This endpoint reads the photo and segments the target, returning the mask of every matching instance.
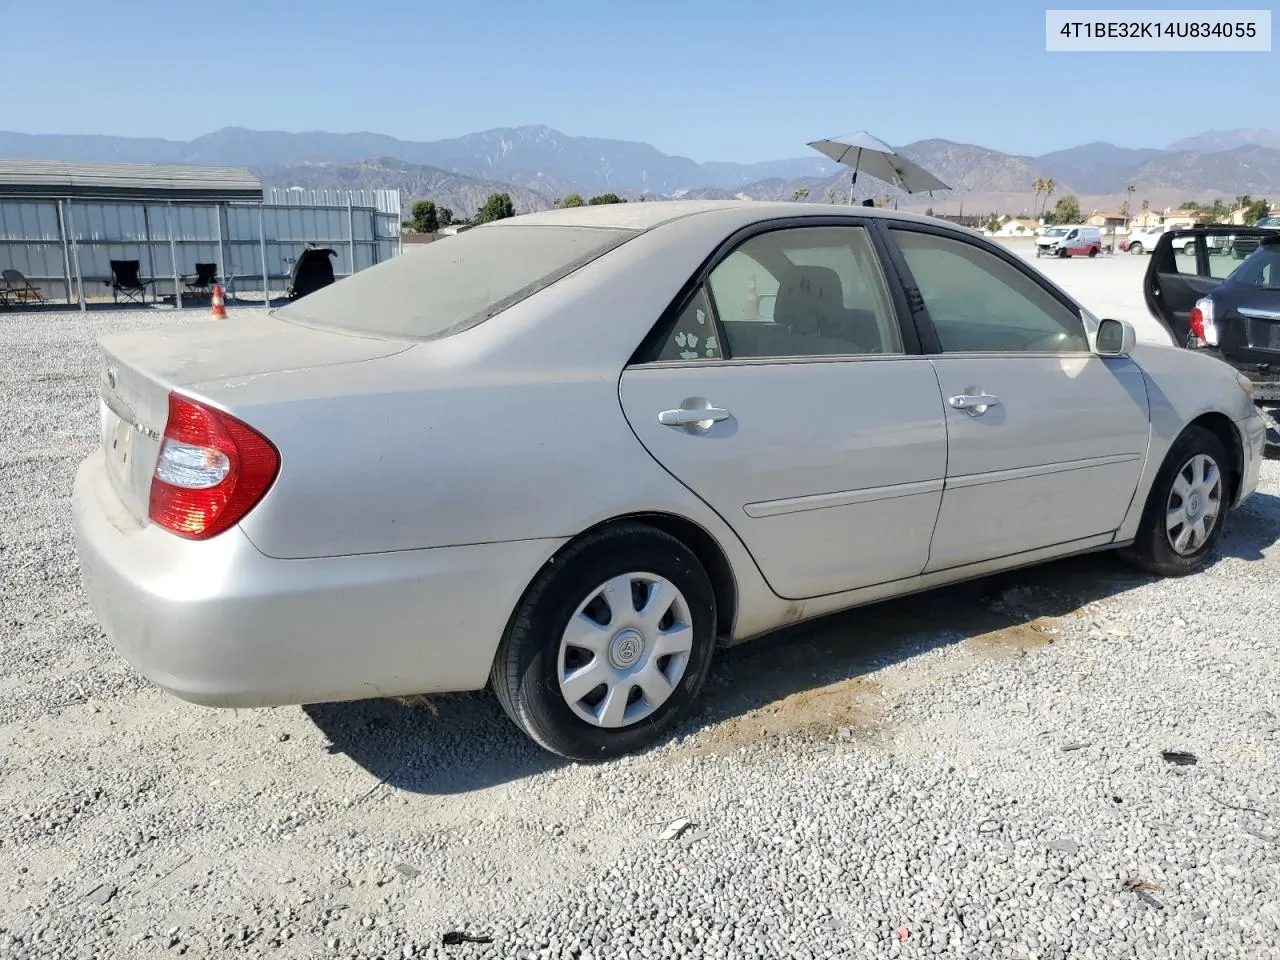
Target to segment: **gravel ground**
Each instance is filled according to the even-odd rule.
[[[1150,581],[1105,556],[1068,561],[828,619],[720,655],[699,715],[667,743],[638,757],[593,767],[559,763],[526,743],[487,695],[240,712],[204,710],[162,695],[128,671],[91,620],[78,583],[67,506],[74,467],[96,441],[94,335],[127,327],[203,321],[201,310],[0,315],[6,425],[0,460],[0,885],[0,956],[11,957],[791,957],[1280,957],[1280,629],[1280,469],[1267,462],[1261,491],[1229,522],[1219,555],[1205,572],[1181,581]],[[1121,269],[1103,260],[1049,264],[1073,278],[1081,297]],[[492,939],[445,946],[450,931]],[[1169,763],[1162,751],[1194,754],[1196,764]]]

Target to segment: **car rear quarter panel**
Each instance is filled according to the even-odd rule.
[[[765,630],[785,616],[785,604],[769,592],[750,556],[721,518],[662,468],[636,439],[623,415],[618,396],[619,377],[630,355],[675,293],[723,234],[684,229],[679,221],[629,242],[595,264],[468,331],[370,362],[211,381],[189,391],[225,407],[270,437],[281,452],[281,469],[276,483],[240,527],[264,555],[287,559],[347,556],[471,544],[570,537],[614,517],[651,512],[674,514],[701,525],[720,543],[734,571],[739,599],[737,633]]]
[[[1242,447],[1247,447],[1249,439],[1240,426],[1257,415],[1253,403],[1237,383],[1235,369],[1215,358],[1172,346],[1141,344],[1131,355],[1143,371],[1147,386],[1152,420],[1151,442],[1146,464],[1131,507],[1117,536],[1121,540],[1129,540],[1135,535],[1150,488],[1173,443],[1190,422],[1206,414],[1215,413],[1226,416],[1235,425]]]

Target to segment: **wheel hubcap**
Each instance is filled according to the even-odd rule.
[[[652,573],[636,572],[615,576],[590,592],[569,621],[559,646],[557,676],[562,697],[578,717],[598,728],[616,728],[627,726],[647,718],[671,697],[687,669],[693,645],[693,630],[688,604],[676,585]]]
[[[1190,555],[1202,548],[1214,530],[1221,508],[1221,475],[1218,465],[1210,456],[1199,454],[1188,460],[1175,477],[1169,497],[1166,512],[1166,530],[1169,544],[1175,552],[1181,555]]]

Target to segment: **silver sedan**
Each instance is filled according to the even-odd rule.
[[[111,639],[136,669],[179,697],[209,706],[246,707],[480,689],[490,682],[508,715],[541,746],[571,758],[601,758],[637,748],[668,731],[699,693],[716,648],[833,611],[1062,556],[1113,548],[1161,575],[1190,573],[1212,552],[1227,511],[1255,490],[1265,431],[1243,380],[1219,361],[1174,347],[1137,346],[1129,324],[1095,318],[1023,261],[976,234],[930,219],[864,208],[737,202],[632,203],[535,214],[480,227],[356,274],[269,315],[104,338],[101,389],[102,445],[78,471],[73,514],[87,595]]]

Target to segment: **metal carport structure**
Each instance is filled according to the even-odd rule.
[[[247,170],[214,167],[0,160],[0,267],[16,267],[48,297],[85,308],[87,299],[111,278],[110,259],[139,259],[143,274],[156,280],[156,289],[182,307],[184,279],[194,273],[196,262],[217,263],[219,277],[233,289],[257,281],[265,304],[271,301],[273,283],[288,278],[294,258],[308,242],[332,247],[338,252],[335,274],[344,276],[400,253],[400,198],[397,190],[357,191],[264,190],[260,180]]]

